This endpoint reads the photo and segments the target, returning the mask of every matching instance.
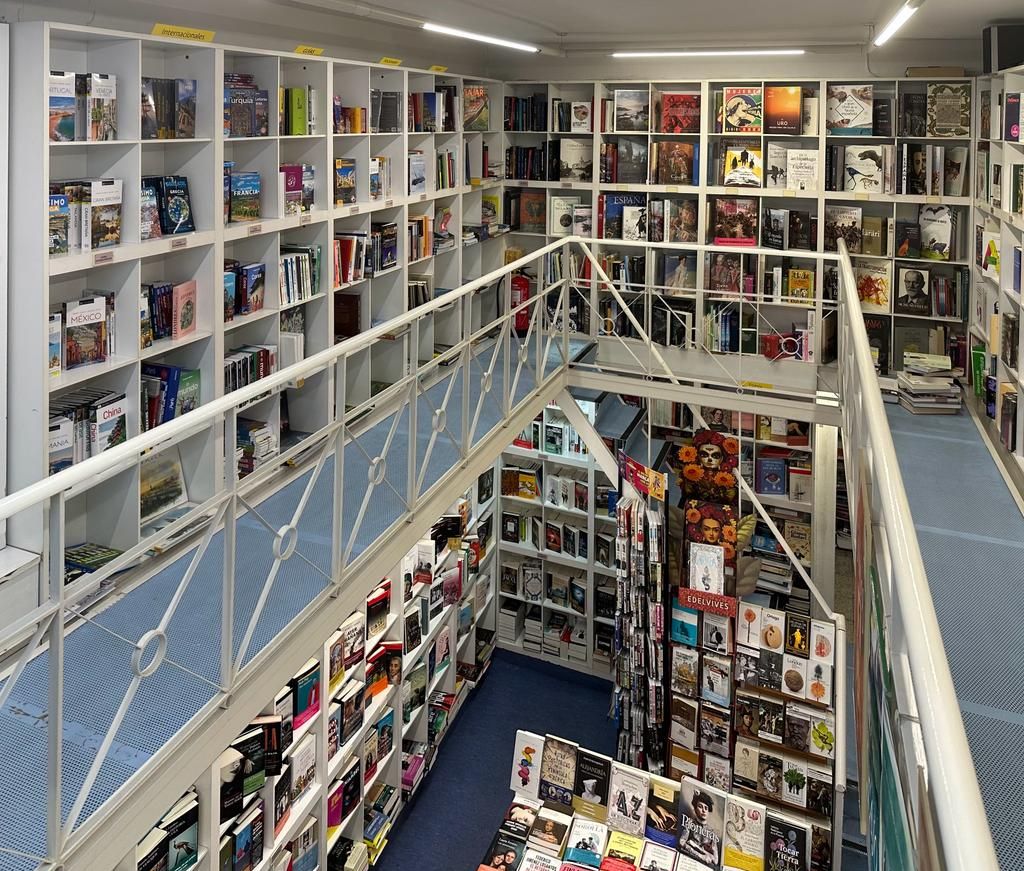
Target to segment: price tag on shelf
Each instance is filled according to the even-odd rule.
[[[680,188],[676,185],[667,185],[666,188],[666,192],[671,193],[678,193]]]
[[[443,65],[438,65],[434,64],[436,65],[431,65],[428,69],[428,71],[438,73],[443,73],[448,71],[448,67]]]
[[[357,205],[358,206],[352,206],[349,210],[349,215],[354,215],[359,213],[360,209],[361,208]]]
[[[940,203],[940,197],[936,196],[926,196],[926,202],[930,204],[936,204]]]
[[[385,208],[389,208],[393,206],[395,204],[394,203],[393,199],[387,199],[384,204]]]
[[[177,250],[182,249],[187,247],[188,242],[188,238],[183,236],[184,237],[175,238],[171,240],[170,245],[171,250]]]
[[[397,58],[389,57],[384,56],[379,61],[380,64],[392,66],[399,66],[402,64],[402,60]]]
[[[420,201],[424,201],[428,198],[426,193],[422,193],[418,196]]]
[[[732,194],[738,194],[741,192],[739,187],[727,187],[726,189],[727,193]]]
[[[854,197],[855,200],[864,201],[870,200],[870,195],[867,193],[855,193]]]
[[[740,382],[741,387],[746,387],[754,389],[762,389],[769,390],[774,388],[774,385],[770,383],[745,380]]]
[[[616,184],[616,189],[620,191],[624,191],[628,189],[628,185],[626,184]]]
[[[307,225],[311,224],[312,220],[312,216],[310,212],[300,213],[299,220],[299,226]]]
[[[262,224],[258,223],[249,226],[247,232],[247,236],[251,237],[254,236],[259,235],[263,232]]]
[[[321,47],[306,45],[297,45],[293,51],[297,54],[311,56],[322,56],[325,50]]]
[[[797,192],[792,189],[785,189],[782,194],[786,197],[795,197]]]
[[[161,36],[200,42],[212,42],[215,35],[215,31],[180,26],[161,23],[155,23],[152,28],[151,35]]]
[[[562,188],[572,188],[572,183],[570,182],[562,182],[561,185]]]
[[[94,254],[93,265],[100,265],[114,262],[114,251],[105,251]]]

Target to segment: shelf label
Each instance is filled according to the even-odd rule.
[[[740,382],[740,386],[756,389],[763,389],[768,390],[773,389],[774,385],[770,383],[745,380]]]
[[[302,44],[295,46],[294,53],[302,55],[313,56],[321,56],[324,52],[324,48]]]
[[[855,200],[865,201],[870,200],[870,195],[867,193],[855,193],[854,196]]]
[[[431,65],[428,69],[429,72],[443,73],[448,71],[448,67],[443,65],[438,65],[434,64],[436,65]]]
[[[311,224],[312,216],[310,212],[300,213],[299,220],[299,226],[302,226]]]
[[[739,187],[727,187],[726,192],[730,194],[738,194],[741,192]]]
[[[786,197],[795,197],[797,193],[794,189],[785,189],[782,194]]]
[[[173,238],[170,243],[170,250],[176,250],[186,248],[188,241],[187,237]]]
[[[160,36],[200,42],[212,42],[215,35],[215,31],[173,25],[160,23],[155,23],[150,34]]]
[[[402,60],[397,58],[389,57],[384,56],[379,61],[380,64],[392,66],[399,66],[402,64]]]
[[[359,214],[360,208],[357,204],[357,206],[352,206],[349,210],[349,215]]]
[[[384,204],[385,208],[392,207],[394,203],[393,199],[387,199]]]
[[[667,185],[666,188],[666,192],[671,193],[678,193],[680,188],[676,185]]]
[[[562,188],[572,188],[572,182],[562,182],[561,185]]]
[[[426,193],[422,193],[418,196],[420,201],[424,201],[428,198]]]
[[[106,251],[104,252],[96,253],[94,256],[94,265],[100,265],[114,262],[114,251]]]
[[[247,235],[251,237],[262,234],[262,224],[257,223],[250,226],[247,231]]]
[[[940,203],[940,197],[936,196],[926,196],[926,202],[930,204],[936,204]]]
[[[617,190],[622,191],[628,190],[628,185],[626,184],[617,184],[616,187]]]

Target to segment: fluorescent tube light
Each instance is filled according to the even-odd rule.
[[[611,57],[618,58],[704,57],[725,56],[789,56],[806,54],[804,49],[756,49],[724,50],[710,49],[708,50],[653,51],[628,51],[611,53]]]
[[[922,4],[923,0],[908,0],[896,13],[889,21],[875,39],[873,44],[877,47],[884,44],[906,23]]]
[[[424,22],[422,28],[428,31],[463,38],[527,52],[537,53],[542,50],[535,46],[454,28],[428,22]]]

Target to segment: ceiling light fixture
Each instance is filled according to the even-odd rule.
[[[924,0],[907,0],[883,28],[874,41],[874,46],[878,47],[884,44],[906,23],[917,10],[923,4]]]
[[[535,46],[454,28],[428,22],[424,22],[421,28],[431,32],[468,39],[476,41],[500,46],[526,52],[537,53],[542,50]]]
[[[675,57],[679,58],[692,57],[739,56],[792,56],[805,54],[805,49],[757,49],[725,50],[710,49],[706,50],[654,51],[631,51],[615,52],[610,55],[614,58],[652,58]]]

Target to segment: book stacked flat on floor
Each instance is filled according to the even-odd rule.
[[[510,599],[503,599],[499,608],[498,619],[498,640],[505,643],[514,644],[518,642],[523,634],[526,608],[526,603]]]
[[[949,357],[911,352],[904,352],[904,370],[898,373],[899,404],[913,414],[954,414],[958,412],[962,402],[960,388],[954,381],[954,374]]]

